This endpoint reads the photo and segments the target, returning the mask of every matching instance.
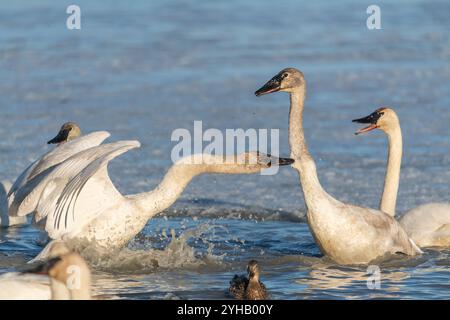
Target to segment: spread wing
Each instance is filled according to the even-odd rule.
[[[106,139],[110,136],[110,133],[105,131],[98,131],[80,137],[70,141],[58,146],[42,157],[38,164],[32,170],[28,179],[31,179],[48,168],[60,163],[65,160],[69,158],[79,152],[99,145]]]
[[[36,211],[40,218],[46,217],[47,219],[45,228],[51,238],[59,238],[63,234],[74,232],[79,230],[99,214],[103,212],[105,203],[110,206],[122,196],[115,188],[108,176],[107,167],[108,163],[113,159],[129,150],[140,146],[139,141],[122,141],[104,145],[94,148],[91,153],[95,153],[95,158],[90,158],[86,161],[85,157],[75,156],[73,162],[66,165],[74,170],[67,174],[72,177],[68,179],[57,177],[47,184],[46,191],[49,187],[48,196],[41,197]],[[61,169],[65,169],[66,163],[61,163]],[[78,210],[80,206],[82,209]]]
[[[49,196],[55,197],[55,190],[62,192],[64,186],[74,177],[85,168],[93,161],[102,156],[104,152],[112,151],[115,148],[119,148],[130,143],[126,141],[120,141],[115,143],[105,144],[82,151],[72,156],[61,163],[53,167],[47,169],[36,176],[16,192],[14,200],[9,209],[10,216],[23,216],[36,211],[39,204],[44,208],[49,204],[43,201]],[[35,218],[37,222],[44,217],[40,211]],[[135,146],[138,142],[130,142]]]
[[[51,167],[62,162],[77,153],[90,148],[100,145],[104,140],[110,136],[110,133],[103,131],[98,131],[80,137],[60,145],[48,152],[39,159],[31,164],[15,181],[8,194],[8,202],[13,203],[17,191],[39,174]]]

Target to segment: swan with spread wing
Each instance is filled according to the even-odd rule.
[[[121,141],[113,143],[104,144],[80,152],[53,168],[43,172],[32,179],[18,193],[11,207],[12,214],[20,216],[34,211],[36,223],[45,218],[45,229],[50,239],[80,240],[84,243],[97,245],[108,250],[123,247],[144,227],[148,220],[174,203],[188,184],[195,176],[205,173],[232,174],[252,174],[275,165],[289,165],[294,161],[288,158],[281,158],[257,152],[251,152],[230,156],[199,154],[183,157],[172,166],[157,187],[149,192],[124,196],[117,190],[108,175],[107,165],[111,160],[129,150],[140,146],[139,141]]]
[[[39,174],[60,163],[77,153],[92,147],[97,146],[110,136],[109,132],[103,131],[94,132],[81,136],[81,130],[77,124],[73,122],[66,122],[61,128],[56,136],[47,143],[50,144],[57,144],[57,146],[32,163],[23,171],[12,185],[5,181],[0,186],[0,200],[1,226],[9,226],[26,223],[26,219],[25,215],[21,216],[17,216],[9,214],[9,207],[15,202],[15,197],[26,184]],[[32,213],[31,211],[25,214]]]

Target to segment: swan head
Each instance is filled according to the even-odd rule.
[[[357,134],[356,135],[374,130],[375,129],[379,129],[385,132],[388,132],[399,127],[399,120],[397,115],[393,109],[386,107],[381,107],[369,115],[365,117],[357,119],[352,120],[352,122],[360,123],[365,124],[370,124],[354,133]]]
[[[292,92],[301,88],[305,86],[305,81],[304,76],[302,72],[294,68],[287,68],[282,70],[259,89],[255,93],[256,96],[262,96],[262,95],[280,91],[288,92]]]
[[[249,279],[255,278],[258,279],[260,274],[260,269],[256,260],[252,260],[248,263],[247,267],[247,271]]]
[[[28,271],[30,272],[40,274],[47,275],[52,279],[65,285],[73,300],[74,299],[84,298],[88,299],[90,295],[91,274],[88,266],[84,259],[79,254],[72,252],[70,252],[59,256],[51,258],[37,266],[35,269]]]
[[[57,144],[69,141],[74,139],[80,136],[81,134],[81,130],[79,126],[76,123],[72,122],[68,122],[63,124],[58,133],[54,138],[47,142],[49,144]]]

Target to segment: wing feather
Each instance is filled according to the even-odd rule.
[[[53,149],[48,152],[38,160],[32,163],[16,180],[8,193],[8,200],[9,204],[15,203],[16,207],[18,201],[16,200],[17,194],[21,188],[25,186],[29,182],[38,175],[50,168],[62,162],[76,154],[87,149],[100,145],[104,140],[110,136],[110,133],[105,131],[96,131],[65,143]],[[25,192],[30,194],[30,189]],[[30,211],[24,214],[32,213]]]
[[[100,175],[102,177],[108,175],[104,173],[109,162],[113,159],[129,150],[140,146],[139,142],[135,141],[123,141],[97,147],[98,156],[87,164],[84,168],[75,175],[66,183],[62,182],[65,185],[56,201],[54,197],[50,197],[47,199],[43,199],[42,204],[38,209],[41,215],[47,217],[46,230],[50,237],[54,238],[59,236],[63,233],[73,232],[74,230],[83,226],[96,216],[97,212],[86,212],[84,210],[81,214],[76,211],[77,202],[83,189],[92,178],[96,178]],[[45,213],[40,211],[45,209]]]

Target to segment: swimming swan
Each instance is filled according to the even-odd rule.
[[[265,300],[269,299],[269,295],[266,288],[263,283],[259,281],[260,274],[260,270],[257,261],[251,260],[247,267],[248,278],[244,275],[238,276],[236,274],[230,282],[229,293],[235,298],[239,300]]]
[[[91,273],[87,264],[81,256],[73,252],[71,252],[66,254],[50,259],[43,264],[36,268],[33,272],[46,275],[50,278],[51,300],[91,300]]]
[[[180,195],[190,181],[196,176],[204,173],[245,174],[259,173],[260,171],[273,165],[287,165],[293,163],[291,159],[279,158],[257,152],[244,153],[236,156],[227,157],[202,154],[184,157],[173,165],[164,177],[162,181],[154,190],[135,195],[123,196],[115,187],[108,175],[107,165],[113,159],[129,150],[140,146],[139,141],[121,141],[113,143],[105,144],[79,152],[50,171],[41,173],[29,182],[31,192],[18,194],[18,205],[12,204],[11,209],[19,216],[31,211],[36,211],[34,216],[37,222],[46,217],[45,229],[50,238],[67,240],[78,239],[87,244],[94,244],[109,250],[121,248],[140,232],[150,218],[172,205]],[[22,190],[28,189],[26,185]]]
[[[356,134],[371,131],[375,129],[379,129],[387,135],[389,146],[388,160],[383,192],[379,209],[394,217],[396,212],[396,203],[399,185],[402,155],[402,137],[401,128],[398,116],[393,109],[384,107],[378,109],[367,117],[353,120],[353,122],[369,124],[370,125],[357,131]],[[429,203],[417,207],[406,212],[399,218],[399,222],[410,237],[419,247],[440,246],[450,246],[450,203]]]
[[[308,224],[317,244],[322,252],[336,262],[342,264],[365,264],[384,254],[400,252],[409,255],[415,255],[421,252],[395,219],[381,211],[340,202],[327,193],[322,187],[318,179],[315,162],[309,152],[304,138],[303,123],[303,114],[306,86],[303,74],[295,68],[287,68],[277,74],[254,94],[259,96],[273,92],[282,91],[290,93],[289,140],[291,151],[291,157],[295,160],[293,167],[299,172],[300,180],[307,209],[307,218]]]
[[[61,242],[55,242],[52,248],[49,256],[49,260],[26,272],[15,272],[4,274],[0,276],[0,300],[81,300],[89,300],[91,297],[91,274],[89,268],[86,263],[78,254],[70,252],[66,246]]]

